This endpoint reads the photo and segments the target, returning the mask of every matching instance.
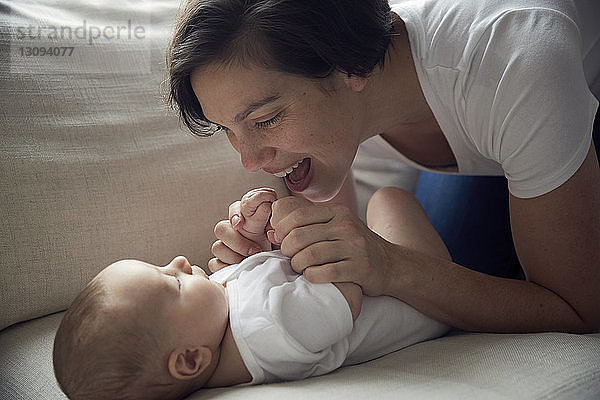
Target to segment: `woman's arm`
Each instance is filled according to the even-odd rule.
[[[382,291],[401,298],[423,312],[439,320],[465,330],[492,332],[526,332],[549,331],[586,332],[598,331],[600,326],[600,209],[600,173],[593,147],[580,169],[571,179],[557,189],[545,195],[530,199],[510,198],[512,230],[520,261],[529,281],[522,281],[499,278],[472,271],[452,263],[399,247],[390,251],[391,265],[402,265],[402,268],[390,268],[390,285]]]
[[[560,187],[545,195],[531,199],[510,198],[511,225],[518,256],[530,282],[546,290],[548,298],[553,302],[542,306],[549,321],[558,321],[564,323],[564,330],[581,331],[600,330],[600,171],[596,154],[592,145],[584,162],[576,174]],[[538,321],[542,322],[541,314]]]
[[[490,276],[464,268],[436,255],[427,254],[410,246],[390,242],[365,227],[349,210],[339,206],[312,205],[310,210],[300,210],[280,219],[275,228],[283,253],[292,257],[292,266],[298,272],[303,272],[311,282],[356,282],[367,295],[389,295],[399,298],[432,318],[464,330],[492,332],[528,332],[551,331],[586,332],[598,331],[600,324],[600,260],[600,173],[593,149],[578,172],[558,189],[538,198],[525,200],[511,198],[511,212],[517,249],[529,281],[512,280]]]
[[[510,280],[482,274],[439,259],[435,259],[400,248],[394,249],[392,265],[404,265],[390,270],[390,286],[384,291],[404,300],[428,315],[459,328],[472,331],[507,332],[563,331],[572,332],[591,332],[600,330],[600,217],[600,173],[593,147],[580,169],[571,179],[554,191],[534,199],[519,199],[511,196],[510,204],[512,228],[515,244],[527,281]]]

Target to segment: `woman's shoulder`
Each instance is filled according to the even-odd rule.
[[[522,34],[524,28],[519,29],[519,25],[504,24],[504,26],[511,26],[515,31],[511,33],[497,28],[502,21],[513,20],[542,20],[563,19],[577,25],[579,20],[577,9],[572,1],[540,0],[522,0],[504,1],[486,0],[457,2],[453,0],[392,0],[390,4],[392,9],[406,24],[414,51],[425,67],[443,67],[461,70],[468,66],[471,55],[487,36],[497,34],[515,38],[515,44],[524,42]],[[530,36],[537,32],[544,34],[541,30],[527,31]]]

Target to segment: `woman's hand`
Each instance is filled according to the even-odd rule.
[[[280,245],[282,253],[291,258],[292,267],[296,272],[304,274],[308,280],[314,283],[339,282],[353,282],[361,286],[364,294],[372,296],[384,294],[387,278],[387,270],[391,264],[386,248],[391,244],[372,231],[348,208],[342,205],[315,205],[304,199],[291,196],[275,201],[272,206],[271,229],[267,234],[272,243]]]
[[[259,188],[248,191],[240,200],[233,203],[229,206],[229,215],[227,220],[220,221],[215,225],[214,232],[218,240],[213,243],[211,251],[215,257],[208,262],[209,269],[214,272],[228,265],[238,263],[248,256],[263,251],[271,251],[271,245],[266,236],[266,229],[271,228],[268,222],[271,212],[271,203],[277,199],[277,193],[272,188]]]

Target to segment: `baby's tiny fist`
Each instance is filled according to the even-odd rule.
[[[269,221],[271,213],[271,202],[262,202],[253,210],[252,214],[243,214],[245,221],[243,227],[244,230],[250,233],[255,234],[265,234],[265,229]]]

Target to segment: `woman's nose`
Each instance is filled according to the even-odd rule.
[[[271,148],[261,148],[253,146],[251,147],[243,147],[240,151],[241,162],[243,166],[247,171],[252,172],[257,172],[274,159],[275,150]]]
[[[256,172],[272,161],[275,157],[276,152],[275,148],[264,145],[256,135],[251,136],[248,132],[240,131],[237,135],[232,131],[228,129],[227,134],[228,139],[232,146],[240,155],[242,165],[248,172]]]
[[[169,267],[187,274],[192,274],[192,269],[190,264],[188,260],[183,256],[177,256],[169,263],[167,267]]]
[[[232,131],[228,129],[227,134],[228,139],[232,146],[240,155],[242,165],[248,172],[256,172],[272,161],[275,157],[276,152],[274,148],[266,146],[260,142],[260,139],[255,135],[251,136],[248,132],[240,131],[237,135]]]

